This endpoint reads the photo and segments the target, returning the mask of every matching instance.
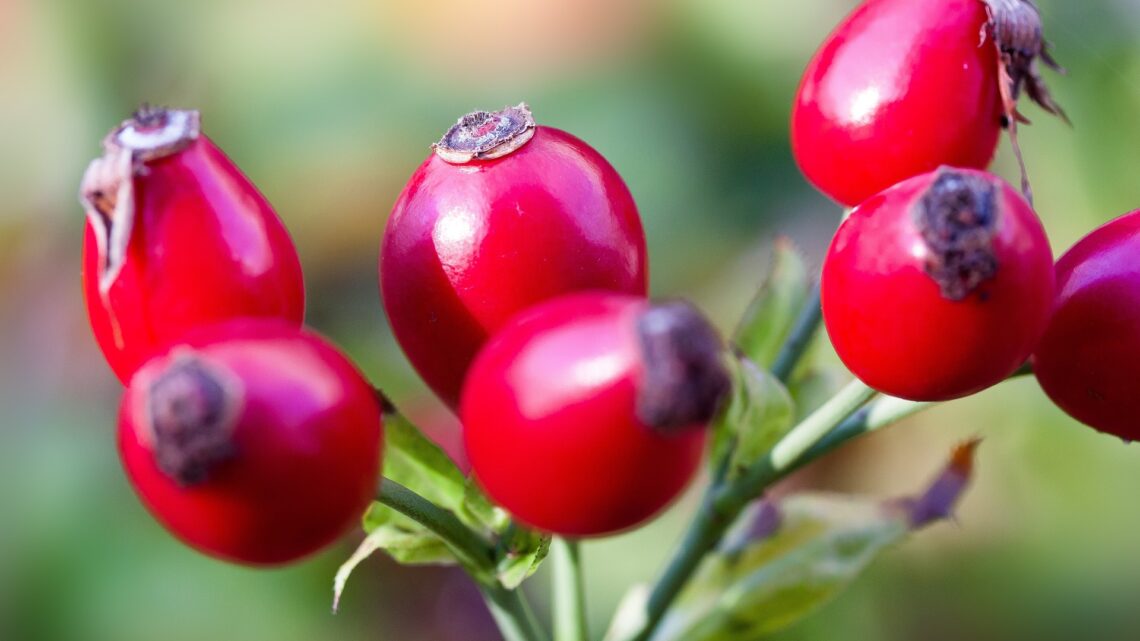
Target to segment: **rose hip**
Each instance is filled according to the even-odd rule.
[[[536,125],[528,109],[523,105],[493,113],[477,112],[465,116],[435,146],[434,151],[413,175],[395,205],[384,236],[379,270],[385,309],[399,343],[418,372],[443,401],[455,408],[467,367],[486,339],[518,312],[556,295],[583,290],[605,290],[644,295],[647,287],[646,243],[638,212],[627,187],[612,166],[588,144],[558,129]]]
[[[122,403],[119,422],[119,450],[128,478],[148,510],[179,539],[202,552],[231,561],[257,565],[289,562],[314,552],[344,533],[360,516],[373,498],[381,457],[382,435],[380,409],[373,389],[347,358],[318,336],[276,319],[243,319],[197,329],[143,365],[131,380]]]
[[[1021,117],[1015,104],[1022,89],[1046,110],[1063,116],[1036,71],[1037,58],[1055,67],[1047,52],[1037,11],[1027,0],[866,0],[841,23],[824,42],[807,67],[794,102],[791,129],[793,154],[808,180],[833,199],[850,206],[906,178],[946,165],[980,169],[990,164],[1002,126],[1014,126]]]
[[[237,317],[277,317],[300,325],[304,310],[304,287],[299,259],[289,235],[267,201],[231,161],[200,131],[197,111],[144,108],[111,132],[104,142],[105,154],[91,163],[83,180],[82,199],[87,214],[83,277],[86,305],[94,334],[111,368],[123,382],[158,348],[196,327]]]
[[[1058,293],[1053,316],[1034,356],[1034,372],[1043,389],[1056,404],[1076,419],[1098,430],[1132,441],[1140,439],[1140,263],[1140,209],[1111,221],[1083,238],[1058,261],[1056,267]]]
[[[863,202],[841,225],[829,249],[822,269],[822,308],[827,331],[841,360],[861,380],[884,393],[913,400],[947,400],[977,392],[1002,380],[1026,361],[1048,321],[1054,288],[1051,250],[1041,222],[1019,193],[1001,179],[980,170],[943,168],[905,181]]]
[[[681,493],[701,464],[708,423],[731,385],[721,360],[723,347],[717,335],[699,313],[686,303],[654,303],[632,296],[598,292],[567,295],[544,303],[516,317],[488,342],[472,366],[463,391],[461,413],[469,459],[476,477],[492,498],[520,520],[536,528],[568,536],[596,536],[624,530],[651,518]]]

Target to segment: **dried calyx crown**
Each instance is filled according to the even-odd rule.
[[[173,154],[185,148],[200,136],[200,119],[198,111],[170,109],[143,104],[133,115],[111,131],[103,141],[104,154],[90,163],[81,182],[80,199],[95,235],[99,260],[99,293],[105,297],[121,270],[134,221],[134,177],[142,164]]]
[[[924,270],[938,285],[943,297],[957,301],[963,300],[996,274],[998,266],[993,247],[993,238],[996,233],[1000,213],[997,202],[997,188],[992,181],[979,174],[963,172],[944,167],[938,170],[934,180],[914,205],[913,219],[927,249],[924,261]]]
[[[523,102],[518,105],[493,112],[477,111],[463,115],[432,147],[435,153],[446,162],[454,164],[463,164],[476,160],[489,160],[506,156],[526,144],[534,135],[536,124],[529,107]]]
[[[104,147],[109,152],[116,148],[126,149],[133,153],[137,160],[147,161],[166,156],[181,150],[200,136],[200,113],[195,110],[181,110],[154,106],[144,103],[126,120],[113,130],[104,140]]]
[[[731,381],[723,360],[724,345],[716,331],[695,307],[684,301],[669,301],[653,304],[637,318],[636,328],[644,363],[644,378],[635,399],[638,419],[652,428],[666,432],[686,427],[704,425],[714,417],[731,388]]]
[[[212,468],[236,454],[232,438],[241,405],[240,383],[226,371],[205,362],[197,355],[187,350],[173,355],[173,361],[146,387],[146,409],[145,424],[148,428],[158,468],[183,487],[207,481]]]
[[[1030,122],[1018,111],[1017,102],[1023,89],[1033,101],[1047,111],[1069,122],[1065,112],[1054,100],[1036,65],[1038,60],[1054,70],[1064,71],[1049,53],[1049,43],[1044,39],[1042,22],[1037,8],[1032,0],[984,0],[989,16],[989,29],[998,53],[999,90],[1002,103],[1002,125],[1007,128],[1014,153],[1020,169],[1022,191],[1028,201],[1032,203],[1032,190],[1018,140],[1017,124]]]
[[[1035,63],[1039,60],[1052,69],[1060,70],[1060,65],[1050,56],[1049,43],[1044,39],[1042,22],[1037,8],[1031,0],[985,0],[990,16],[991,30],[999,52],[1003,75],[1003,95],[1006,116],[1022,122],[1028,122],[1016,109],[1016,102],[1023,88],[1031,99],[1048,112],[1067,120],[1064,110],[1054,101]]]

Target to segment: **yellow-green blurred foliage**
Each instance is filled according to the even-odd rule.
[[[625,176],[646,220],[655,293],[692,296],[728,328],[764,274],[766,247],[777,232],[793,236],[817,262],[839,211],[805,184],[789,156],[787,123],[793,90],[809,55],[855,0],[204,0],[0,0],[0,639],[110,641],[389,639],[395,641],[496,639],[477,597],[461,575],[438,569],[402,570],[381,559],[370,560],[353,576],[340,615],[329,614],[332,572],[352,542],[289,570],[257,571],[226,566],[181,547],[144,514],[118,468],[113,436],[119,387],[88,336],[78,280],[82,214],[75,197],[79,178],[104,133],[142,101],[202,109],[204,128],[267,194],[295,236],[307,273],[311,324],[336,339],[403,405],[434,413],[388,332],[376,292],[376,254],[385,219],[400,187],[444,128],[464,112],[528,100],[540,122],[569,130],[595,145]],[[984,436],[976,482],[955,524],[938,526],[891,553],[844,595],[781,639],[1140,639],[1140,450],[1080,427],[1050,406],[1032,380],[1023,380],[932,412],[828,459],[796,483],[888,495],[918,488],[956,440]],[[1029,105],[1022,140],[1042,217],[1059,252],[1095,225],[1140,205],[1140,0],[1040,0],[1048,32],[1069,75],[1048,77],[1076,126],[1071,129]],[[651,578],[672,545],[692,505],[683,504],[646,530],[585,546],[592,623],[599,630],[626,585]],[[995,167],[1015,177],[1005,142]],[[531,586],[544,593],[545,575]]]

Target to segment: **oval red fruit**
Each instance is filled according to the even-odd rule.
[[[1130,441],[1140,440],[1140,262],[1140,209],[1107,223],[1082,239],[1057,261],[1057,298],[1053,316],[1034,356],[1034,372],[1043,389],[1056,404],[1074,418],[1096,429]]]
[[[708,423],[731,384],[722,365],[722,343],[700,314],[686,303],[652,304],[644,299],[609,293],[580,293],[548,301],[516,317],[489,341],[471,367],[463,392],[461,410],[466,445],[472,469],[489,496],[523,522],[538,529],[569,536],[596,536],[624,530],[651,518],[681,493],[701,464]]]
[[[588,144],[561,130],[536,125],[523,104],[500,112],[467,114],[435,147],[435,152],[417,169],[395,204],[384,236],[379,269],[384,305],[396,337],[415,368],[441,399],[455,408],[467,367],[488,336],[521,310],[560,294],[585,290],[605,290],[644,295],[647,287],[646,243],[639,216],[629,190],[612,166]]]
[[[199,133],[198,112],[145,108],[111,132],[105,141],[106,154],[92,163],[83,180],[83,201],[87,214],[83,263],[86,306],[94,334],[110,366],[123,382],[159,347],[196,327],[237,317],[277,317],[300,325],[304,310],[304,287],[299,259],[289,235],[267,201],[231,161],[206,136]]]
[[[794,157],[807,178],[823,192],[843,204],[854,205],[904,179],[946,165],[983,168],[991,161],[1001,130],[1003,107],[999,88],[997,52],[987,26],[987,6],[982,0],[869,0],[863,3],[832,32],[808,65],[794,102],[791,135]]]
[[[1017,191],[996,176],[977,170],[943,168],[905,181],[863,202],[841,225],[827,253],[822,270],[822,309],[827,330],[839,358],[861,380],[884,393],[913,400],[945,400],[968,395],[1001,381],[1027,360],[1048,320],[1054,289],[1051,249],[1038,217]]]
[[[130,482],[148,509],[170,532],[189,545],[209,555],[246,564],[276,564],[296,560],[327,545],[353,525],[373,498],[381,459],[382,433],[380,409],[373,389],[347,358],[319,337],[279,320],[243,319],[196,330],[142,366],[130,382],[121,405],[118,434],[120,455]]]

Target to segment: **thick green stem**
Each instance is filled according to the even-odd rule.
[[[779,472],[787,468],[830,431],[879,393],[856,378],[842,389],[832,398],[804,419],[775,445],[768,456],[775,471]],[[754,484],[751,488],[757,492],[764,489]],[[747,479],[749,475],[745,474],[743,478]]]
[[[463,563],[469,567],[488,572],[493,571],[495,563],[493,547],[484,538],[461,522],[453,513],[438,506],[406,487],[385,477],[380,484],[377,500],[426,527],[441,538]]]
[[[553,613],[554,641],[588,641],[588,636],[584,592],[580,559],[580,550],[578,542],[557,537],[552,540],[550,552],[553,574]]]
[[[818,279],[813,285],[799,312],[791,330],[776,356],[771,367],[772,374],[783,383],[787,384],[798,363],[811,342],[820,324],[822,317],[820,284]]]
[[[889,396],[881,396],[846,419],[813,446],[799,458],[795,467],[799,468],[827,454],[847,441],[864,434],[886,427],[921,411],[939,404],[935,402],[925,402],[909,401]],[[1009,380],[1033,374],[1031,365],[1026,363],[1007,378]]]
[[[478,584],[492,613],[506,641],[546,641],[546,636],[527,606],[520,591],[506,589],[494,578],[495,560],[494,549],[488,541],[464,524],[452,513],[438,506],[401,484],[386,478],[380,482],[377,500],[426,527],[441,538],[469,571]]]
[[[683,540],[680,548],[651,592],[647,608],[647,623],[635,639],[641,641],[649,639],[669,607],[708,552],[716,546],[736,518],[748,503],[761,495],[765,489],[793,468],[802,455],[878,393],[856,379],[834,397],[803,420],[781,439],[768,455],[753,465],[740,476],[724,484],[715,484],[707,493]]]
[[[804,453],[797,462],[795,467],[799,468],[819,458],[837,448],[848,440],[893,424],[913,414],[933,406],[938,403],[908,401],[885,395],[857,411],[841,423]]]

